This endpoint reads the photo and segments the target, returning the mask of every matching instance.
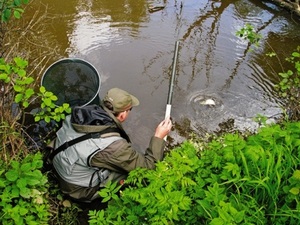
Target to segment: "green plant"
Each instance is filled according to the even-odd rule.
[[[4,59],[0,58],[0,82],[2,85],[3,90],[2,95],[3,96],[2,103],[4,107],[2,110],[2,114],[4,115],[4,110],[10,111],[11,106],[14,102],[19,105],[20,113],[23,115],[22,118],[25,118],[25,109],[29,106],[31,102],[36,101],[36,98],[40,97],[41,101],[41,109],[35,116],[35,122],[44,119],[48,124],[52,119],[58,122],[62,119],[64,119],[66,114],[70,113],[71,111],[69,104],[64,104],[61,106],[56,106],[55,102],[58,98],[51,92],[49,92],[43,87],[40,88],[39,93],[35,93],[34,89],[31,86],[34,81],[34,78],[27,76],[26,69],[28,62],[16,56],[13,63],[6,63]],[[21,116],[15,116],[15,118],[19,118]]]
[[[292,52],[291,56],[285,60],[289,62],[293,65],[293,69],[290,69],[284,72],[279,73],[280,80],[279,84],[275,85],[276,90],[278,91],[280,96],[288,100],[287,104],[287,108],[289,112],[289,118],[292,120],[298,120],[300,116],[299,96],[300,82],[300,46],[298,46],[296,50]]]
[[[42,120],[40,119],[44,119],[48,124],[52,119],[58,122],[64,119],[65,119],[65,114],[69,114],[71,113],[71,109],[69,105],[70,104],[65,103],[61,106],[59,106],[55,105],[55,101],[59,100],[58,99],[52,92],[46,91],[45,87],[41,86],[39,90],[41,92],[37,95],[41,97],[42,104],[41,102],[41,109],[35,116],[35,120],[36,122]]]
[[[6,84],[10,83],[16,93],[14,100],[17,103],[21,103],[21,105],[24,109],[28,107],[29,105],[29,100],[32,96],[34,94],[34,90],[28,86],[33,83],[34,79],[31,77],[26,76],[26,70],[25,70],[28,64],[28,62],[18,57],[14,58],[14,64],[6,64],[2,58],[1,60],[0,71],[2,71],[1,75],[0,76],[0,80],[3,80]],[[8,87],[9,91],[11,91],[11,87],[9,86],[5,86]]]
[[[113,199],[118,200],[118,196],[117,194],[121,188],[123,186],[117,185],[116,181],[115,183],[113,183],[110,181],[106,184],[106,188],[103,188],[99,193],[99,195],[103,198],[102,202],[108,202],[108,201]]]
[[[46,176],[42,174],[40,170],[43,164],[41,153],[27,155],[23,160],[18,161],[12,160],[8,166],[1,161],[0,168],[0,195],[1,199],[0,206],[0,212],[1,224],[5,225],[12,224],[20,225],[24,224],[33,225],[47,224],[49,214],[48,210],[49,208],[48,203],[45,198],[45,194],[47,193],[47,180]]]
[[[267,117],[264,116],[260,114],[256,115],[256,117],[252,120],[255,122],[257,122],[261,127],[261,125],[265,126],[267,123]]]
[[[17,19],[20,19],[21,15],[24,11],[21,7],[23,3],[24,4],[28,4],[29,0],[0,0],[0,8],[1,22],[8,22],[12,15]]]
[[[300,161],[300,144],[299,140],[300,130],[300,123],[286,123],[282,126],[276,125],[262,127],[259,132],[246,138],[236,134],[229,134],[213,139],[200,152],[192,142],[186,142],[169,153],[163,161],[157,163],[155,171],[140,168],[131,172],[124,184],[128,187],[121,191],[120,196],[110,201],[106,210],[96,211],[90,211],[90,224],[152,224],[208,224],[213,225],[242,224],[271,224],[280,225],[284,224],[295,225],[300,221],[299,167]]]
[[[249,41],[250,43],[256,45],[254,46],[259,47],[259,42],[262,37],[261,34],[257,33],[254,28],[251,24],[248,23],[244,25],[244,27],[237,31],[236,34],[239,37]]]
[[[273,51],[266,54],[269,57],[276,57],[280,66],[281,66],[283,72],[278,73],[280,80],[278,84],[274,85],[275,89],[279,92],[280,97],[287,100],[286,105],[284,110],[286,115],[288,115],[288,119],[296,121],[300,118],[299,94],[300,84],[300,46],[298,46],[296,50],[292,52],[290,57],[286,58],[286,61],[290,62],[294,67],[285,71],[278,56],[273,50],[272,46],[268,43],[266,43]],[[254,27],[250,24],[246,24],[246,25],[235,33],[239,37],[249,41],[250,44],[254,44],[257,47],[259,47],[259,43],[262,37],[260,34],[255,31]]]

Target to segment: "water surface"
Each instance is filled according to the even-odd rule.
[[[63,0],[42,0],[41,2],[48,7],[48,15],[51,20],[46,25],[46,33],[50,33],[55,48],[61,57],[75,57],[84,59],[93,64],[101,75],[100,98],[112,87],[118,87],[129,91],[140,99],[141,104],[132,111],[128,121],[124,124],[135,145],[142,149],[146,148],[156,126],[164,117],[169,85],[175,40],[180,40],[180,45],[171,115],[176,125],[168,140],[172,144],[180,143],[193,132],[201,135],[221,129],[219,125],[232,117],[236,129],[255,129],[257,125],[251,119],[259,113],[273,119],[280,113],[280,102],[273,87],[278,80],[277,73],[283,71],[276,57],[268,58],[265,53],[276,51],[281,61],[300,45],[300,28],[298,20],[270,3],[251,0],[224,0],[214,1],[184,0],[180,1],[112,0]],[[247,23],[252,24],[263,37],[260,47],[251,51],[247,42],[236,37],[236,32]],[[211,107],[200,103],[209,98],[215,101],[216,105]],[[161,10],[150,12],[148,7],[161,6]]]

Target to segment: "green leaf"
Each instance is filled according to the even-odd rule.
[[[14,170],[9,170],[5,175],[7,179],[7,180],[12,181],[12,182],[17,180],[19,177],[18,171]]]
[[[14,16],[16,19],[20,19],[21,17],[21,13],[19,11],[15,10],[14,11]]]
[[[225,225],[225,224],[221,218],[215,218],[208,224],[211,225]]]
[[[47,97],[50,97],[54,95],[52,94],[54,93],[47,91],[43,94]]]
[[[31,97],[34,93],[34,90],[31,88],[30,88],[25,91],[25,95],[27,99]]]
[[[44,86],[41,86],[40,89],[39,89],[41,93],[44,93],[46,90]]]
[[[32,168],[31,163],[25,163],[23,164],[22,164],[20,168],[22,172],[29,172]]]
[[[41,120],[41,117],[39,116],[35,116],[34,119],[35,122],[37,122]]]
[[[9,78],[8,76],[4,81],[5,83],[9,83],[11,80],[10,76]]]
[[[25,188],[21,188],[20,191],[20,195],[25,198],[30,198],[31,196],[31,190],[29,188],[23,187]]]
[[[34,78],[30,77],[26,77],[28,78],[25,78],[24,83],[28,85],[34,82]]]
[[[24,101],[22,105],[23,105],[24,108],[27,108],[29,106],[29,102],[28,101]]]
[[[7,22],[11,16],[11,9],[7,8],[3,10],[2,15],[2,20],[5,22]]]
[[[1,178],[0,179],[0,188],[2,188],[6,186],[7,184],[6,180]]]
[[[46,106],[51,106],[52,102],[51,99],[45,99],[44,102]]]
[[[11,197],[13,198],[15,198],[19,197],[20,193],[20,189],[16,186],[13,186],[11,192]]]
[[[15,102],[17,103],[21,102],[23,98],[23,94],[20,93],[16,95],[15,98]]]
[[[21,69],[17,71],[17,73],[20,77],[24,78],[26,75],[26,71],[22,69]],[[24,83],[25,85],[25,82]]]
[[[102,199],[103,204],[104,203],[107,202],[112,198],[109,196],[107,197]]]
[[[236,223],[240,223],[244,220],[245,216],[245,211],[243,210],[244,211],[237,212],[234,216],[234,220]]]
[[[15,7],[16,6],[20,6],[21,4],[21,0],[14,0]]]
[[[46,116],[44,119],[46,123],[50,123],[51,119],[49,116]]]
[[[292,177],[295,178],[295,179],[300,181],[300,170],[295,170]]]
[[[28,185],[33,186],[38,185],[36,184],[40,184],[41,181],[37,179],[35,179],[31,178],[33,179],[27,179],[27,181]]]
[[[14,60],[16,64],[18,67],[23,69],[23,68],[27,67],[28,63],[27,61],[22,59],[23,58],[17,57],[15,57]]]
[[[6,80],[8,76],[6,73],[2,73],[1,75],[0,73],[0,80]]]
[[[294,195],[298,195],[300,192],[299,188],[294,187],[292,188],[291,188],[289,192],[293,194]]]
[[[23,91],[23,87],[16,85],[14,85],[14,90],[17,92],[22,92]]]
[[[25,178],[21,178],[17,180],[17,187],[20,189],[25,188],[27,185],[27,180]]]
[[[53,101],[57,101],[58,100],[57,96],[53,95],[49,97],[51,98],[50,99]]]
[[[109,196],[108,192],[104,191],[100,191],[99,194],[102,198],[104,198],[108,196]]]
[[[19,210],[19,214],[22,216],[26,215],[27,214],[29,210],[23,207],[22,206]]]

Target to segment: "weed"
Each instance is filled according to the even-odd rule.
[[[157,163],[155,170],[137,169],[131,172],[125,183],[128,187],[121,191],[120,196],[110,201],[106,210],[90,211],[90,224],[152,224],[238,224],[284,224],[297,225],[300,220],[300,192],[299,165],[300,161],[299,140],[298,142],[300,123],[287,123],[282,126],[277,125],[265,126],[258,133],[246,137],[236,134],[227,134],[213,140],[200,149],[191,142],[186,142],[169,153],[163,161]]]

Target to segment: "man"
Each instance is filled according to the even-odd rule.
[[[55,141],[55,149],[61,149],[53,158],[53,164],[58,176],[61,190],[72,198],[84,202],[89,202],[100,197],[98,194],[99,188],[103,187],[109,181],[121,182],[128,174],[132,170],[138,167],[153,169],[157,161],[162,160],[165,144],[164,137],[169,134],[172,126],[170,118],[167,118],[158,125],[150,142],[149,146],[144,154],[136,150],[132,147],[128,136],[121,125],[128,117],[132,108],[139,105],[139,100],[135,97],[127,92],[118,88],[114,88],[109,90],[100,105],[94,105],[83,107],[75,107],[72,111],[72,115],[67,116],[62,126],[57,133],[57,137]],[[99,134],[87,139],[81,140],[85,134]]]

